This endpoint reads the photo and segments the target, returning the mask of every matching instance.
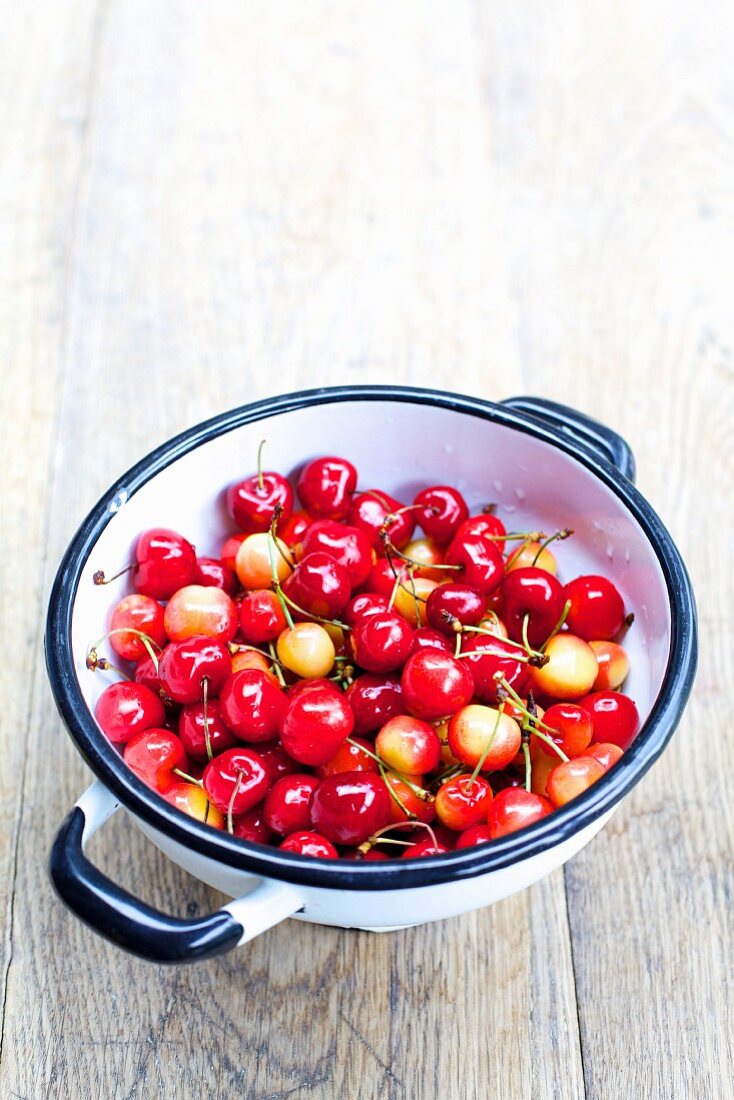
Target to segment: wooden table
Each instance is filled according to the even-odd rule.
[[[19,1098],[408,1098],[730,1098],[734,1094],[732,1038],[732,718],[731,543],[734,233],[734,10],[730,4],[588,3],[160,3],[4,3],[0,49],[0,310],[3,629],[0,910],[3,915],[1,1096]],[[622,431],[637,452],[640,485],[670,526],[691,568],[701,610],[701,666],[694,698],[668,752],[596,840],[566,868],[518,897],[460,919],[382,937],[288,923],[219,962],[165,971],[133,960],[86,931],[52,896],[44,864],[55,827],[90,779],[54,712],[41,652],[48,589],[62,551],[84,512],[120,471],[173,432],[220,410],[267,394],[320,384],[369,381],[432,385],[496,398],[527,391],[572,403]],[[120,818],[95,839],[93,855],[113,875],[158,905],[183,914],[208,910],[222,899],[173,867]]]

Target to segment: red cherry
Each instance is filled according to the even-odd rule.
[[[578,577],[566,584],[563,590],[564,600],[569,600],[571,604],[567,618],[569,629],[575,634],[587,641],[596,640],[610,640],[618,634],[624,624],[625,612],[623,600],[615,585],[604,576],[594,575],[585,575]]]
[[[378,729],[391,718],[403,712],[402,692],[399,677],[366,673],[357,678],[346,691],[346,696],[354,715],[354,729],[357,734],[367,733]]]
[[[639,713],[633,700],[627,696],[615,691],[602,691],[589,694],[578,700],[578,705],[586,710],[591,716],[593,724],[592,744],[603,743],[617,744],[622,750],[626,750],[634,739],[640,725]]]
[[[309,829],[311,825],[309,805],[312,794],[319,782],[316,776],[309,774],[292,773],[276,781],[267,794],[264,803],[264,817],[269,828],[283,836],[295,832]]]
[[[264,532],[270,528],[276,507],[280,506],[282,519],[287,520],[293,509],[293,491],[287,479],[275,472],[264,472],[260,475],[255,474],[233,485],[227,490],[226,502],[229,513],[239,528],[246,533]]]
[[[351,594],[351,584],[347,570],[329,554],[322,551],[315,551],[304,556],[283,585],[284,592],[303,612],[323,618],[332,619],[339,615],[348,602]]]
[[[244,669],[230,677],[222,688],[219,701],[221,718],[229,729],[233,731],[241,740],[253,743],[266,742],[272,739],[278,731],[280,723],[288,704],[287,696],[270,677],[258,669]]]
[[[342,858],[355,861],[386,861],[389,857],[384,853],[373,847],[364,853],[355,848],[343,853]]]
[[[446,653],[432,649],[422,649],[409,658],[404,667],[401,679],[401,685],[406,707],[412,715],[430,721],[453,714],[471,700],[474,689],[472,677],[461,661]]]
[[[335,844],[358,845],[391,821],[391,798],[384,783],[380,777],[367,772],[355,771],[329,776],[320,781],[313,794],[311,804],[311,815],[314,827]]]
[[[519,787],[508,787],[497,793],[488,809],[487,825],[491,840],[516,831],[534,823],[552,812],[554,806],[545,798]]]
[[[239,589],[238,582],[233,565],[229,565],[220,560],[207,557],[198,557],[197,562],[197,568],[194,583],[204,587],[216,587],[221,589],[230,596],[235,596]]]
[[[504,574],[504,560],[497,546],[480,535],[470,534],[460,537],[455,537],[448,547],[445,557],[446,564],[462,566],[461,578],[467,584],[479,590],[483,595],[487,595],[495,590],[502,581]]]
[[[297,546],[302,540],[307,530],[313,522],[312,518],[303,509],[295,512],[284,521],[280,522],[278,526],[278,535],[286,544],[291,549]]]
[[[377,735],[375,746],[378,754],[387,766],[402,774],[413,776],[419,776],[434,770],[441,761],[441,742],[433,727],[423,720],[407,715],[400,715],[392,718],[384,724]]]
[[[503,537],[506,533],[506,528],[503,522],[496,516],[490,513],[484,513],[480,515],[471,517],[463,522],[456,533],[456,537],[460,539],[467,535],[480,535],[494,542],[501,552],[504,548],[504,541]]]
[[[426,606],[427,617],[432,626],[438,631],[449,636],[454,636],[454,623],[458,622],[462,625],[476,626],[480,623],[486,612],[486,598],[475,588],[467,584],[450,582],[433,589],[428,598]]]
[[[345,519],[350,512],[351,500],[357,484],[357,472],[354,466],[345,459],[336,457],[322,457],[309,462],[302,470],[297,483],[298,495],[305,508],[313,517],[337,520]]]
[[[419,858],[443,854],[448,852],[452,849],[438,841],[434,843],[429,836],[404,849],[402,853],[402,858]]]
[[[555,735],[544,728],[542,732],[553,741],[570,758],[584,754],[592,740],[593,724],[590,716],[586,710],[574,703],[561,702],[550,706],[543,716],[544,725],[558,731]],[[545,742],[539,738],[533,738],[533,748],[535,752],[542,752],[558,761],[558,754]]]
[[[562,763],[555,767],[549,772],[546,784],[547,793],[550,800],[555,807],[563,806],[580,795],[605,774],[605,769],[598,759],[583,755]]]
[[[394,612],[387,611],[361,618],[351,633],[350,640],[353,657],[361,668],[374,673],[385,673],[399,668],[405,663],[412,643],[413,629],[403,617]]]
[[[357,588],[367,579],[373,563],[372,545],[363,530],[330,520],[320,520],[311,524],[304,536],[302,543],[302,557],[318,550],[327,553],[347,570],[352,588]]]
[[[409,656],[422,649],[437,649],[449,653],[453,653],[453,648],[447,636],[429,627],[419,627],[414,632]]]
[[[435,486],[420,491],[414,499],[414,504],[420,506],[416,511],[416,519],[428,537],[432,538],[438,545],[446,545],[453,539],[462,523],[469,517],[469,511],[463,496],[452,486]]]
[[[162,689],[157,666],[152,657],[149,654],[137,662],[134,676],[135,682],[142,684],[158,695]]]
[[[193,637],[183,641],[169,643],[159,660],[159,674],[161,685],[168,696],[175,701],[183,704],[195,702],[203,698],[203,682],[207,681],[209,695],[217,695],[231,673],[231,660],[228,650],[220,642],[208,637]]]
[[[458,775],[444,782],[436,794],[435,805],[436,813],[440,821],[449,828],[455,831],[463,831],[472,826],[484,823],[493,795],[492,790],[487,780],[479,776],[474,779],[469,775]]]
[[[384,553],[384,544],[380,535],[385,520],[388,515],[393,517],[387,527],[388,538],[396,549],[403,550],[411,538],[416,525],[413,511],[400,511],[404,506],[394,498],[380,490],[370,490],[354,498],[349,514],[349,523],[363,532],[376,550],[380,553]]]
[[[500,673],[519,694],[524,694],[530,681],[527,665],[520,659],[524,654],[501,638],[483,634],[469,636],[468,640],[463,642],[461,660],[472,676],[476,696],[483,702],[493,704],[497,702],[497,683],[496,674]]]
[[[262,805],[256,805],[233,820],[233,835],[239,838],[253,843],[268,844],[272,839],[273,835],[272,831],[267,825],[264,818]]]
[[[507,574],[502,584],[503,618],[511,639],[521,642],[525,616],[529,615],[527,632],[530,646],[540,646],[546,641],[561,616],[564,606],[564,591],[556,578],[545,570],[533,567],[517,568]]]
[[[354,717],[348,700],[334,685],[322,682],[312,682],[288,699],[287,707],[280,724],[281,741],[286,752],[300,763],[312,766],[323,764],[332,757],[343,742],[352,733]]]
[[[239,607],[239,623],[242,636],[245,642],[254,645],[273,642],[288,625],[280,601],[274,592],[269,590],[252,590],[244,595]]]
[[[164,612],[162,607],[151,597],[140,594],[132,594],[123,598],[114,608],[110,622],[110,645],[115,652],[126,660],[138,661],[146,657],[148,653],[144,640],[135,633],[126,630],[142,632],[156,646],[161,648],[166,644],[167,640],[164,624]],[[127,631],[122,634],[117,631]]]
[[[318,858],[326,858],[333,859],[338,858],[338,852],[326,838],[312,831],[302,831],[289,835],[279,846],[280,850]]]
[[[188,759],[181,740],[171,731],[160,727],[143,730],[130,739],[125,746],[123,758],[132,771],[150,787],[160,793],[166,792],[178,779],[173,774],[172,768],[188,770]]]
[[[461,832],[456,843],[456,850],[467,848],[485,843],[492,839],[492,837],[488,826],[483,824],[477,824]]]
[[[351,599],[344,610],[342,617],[343,621],[353,627],[361,618],[378,612],[387,611],[388,607],[388,598],[377,593],[369,592],[363,592]]]
[[[211,761],[204,770],[202,782],[206,794],[215,807],[223,813],[239,815],[244,813],[263,799],[270,785],[271,779],[268,769],[261,757],[254,751],[243,747],[225,751]]]
[[[133,580],[136,590],[157,600],[167,600],[181,587],[194,583],[196,575],[196,554],[194,548],[183,536],[172,530],[163,528],[150,528],[139,537],[136,548],[136,567],[133,574]]]
[[[592,744],[588,749],[585,755],[591,756],[600,762],[607,772],[623,755],[623,750],[616,744],[602,742],[598,744]]]
[[[129,740],[134,734],[152,727],[162,727],[165,721],[165,708],[159,696],[142,684],[124,681],[109,685],[101,694],[95,706],[95,718],[110,741],[116,744],[122,744]]]
[[[266,764],[274,781],[288,774],[292,774],[302,770],[302,766],[287,754],[278,740],[258,743],[257,752]]]
[[[221,719],[218,700],[208,700],[206,708],[202,702],[196,702],[182,707],[178,719],[178,734],[187,754],[194,759],[203,761],[208,759],[206,735],[204,718],[206,714],[210,748],[213,755],[236,745],[238,741]]]
[[[318,776],[322,778],[342,772],[351,771],[365,771],[377,773],[379,769],[377,761],[374,759],[375,753],[374,745],[362,738],[356,737],[350,737],[349,741],[345,741],[331,758],[316,769]],[[362,748],[369,751],[363,752]]]

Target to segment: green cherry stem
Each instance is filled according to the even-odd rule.
[[[264,486],[262,464],[262,455],[264,447],[266,443],[266,439],[262,439],[259,443],[257,455],[257,469],[258,487],[261,493],[264,489]]]

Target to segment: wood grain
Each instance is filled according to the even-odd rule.
[[[732,11],[721,2],[698,11],[686,4],[340,3],[124,3],[6,6],[0,50],[0,269],[9,292],[0,296],[3,551],[0,569],[9,650],[3,663],[0,911],[4,915],[1,1095],[22,1098],[385,1097],[666,1097],[724,1100],[734,1093],[731,896],[734,813],[720,778],[732,753],[726,689],[732,684],[731,580],[726,548],[734,467],[727,439],[734,410],[730,292],[733,274]],[[277,391],[346,381],[403,381],[500,397],[525,390],[572,403],[624,431],[637,453],[640,482],[676,535],[691,567],[701,611],[702,660],[695,698],[671,747],[595,842],[567,868],[517,898],[453,921],[381,937],[287,923],[227,958],[189,969],[163,970],[134,961],[88,933],[53,899],[44,872],[54,828],[89,780],[56,719],[41,660],[42,614],[56,564],[80,517],[122,468],[175,431],[231,405]],[[120,818],[93,841],[93,857],[121,882],[174,913],[206,910],[222,899],[171,865]]]

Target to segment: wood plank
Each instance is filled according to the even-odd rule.
[[[67,360],[73,367],[64,383],[52,489],[42,500],[50,521],[44,586],[79,517],[120,470],[171,432],[229,405],[276,390],[340,381],[400,381],[441,385],[496,395],[521,388],[520,363],[496,206],[472,6],[277,5],[222,3],[209,10],[190,4],[112,4],[94,53],[98,78],[74,249],[68,272]],[[562,875],[481,914],[392,936],[348,933],[289,923],[227,959],[173,972],[142,965],[91,936],[52,899],[45,875],[45,858],[55,827],[88,780],[59,729],[41,667],[33,675],[4,1044],[0,1083],[6,1095],[87,1097],[346,1096],[428,1097],[459,1084],[466,1096],[485,1096],[487,1080],[512,1095],[581,1097],[583,1085]],[[118,880],[174,913],[210,908],[221,899],[166,862],[118,818],[93,843],[93,857]]]

